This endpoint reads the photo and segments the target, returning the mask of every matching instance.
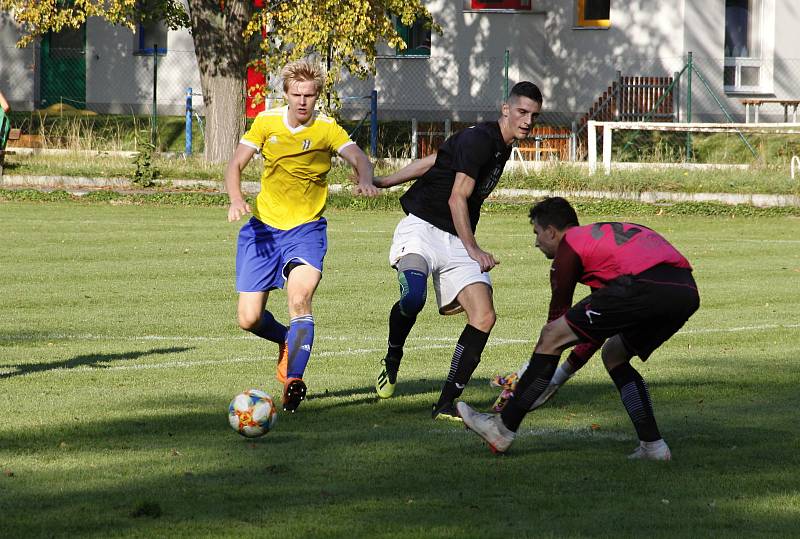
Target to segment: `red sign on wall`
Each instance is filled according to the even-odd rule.
[[[471,0],[471,8],[476,10],[489,9],[529,10],[531,9],[532,0]]]

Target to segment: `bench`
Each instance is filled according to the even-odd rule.
[[[751,105],[754,109],[754,122],[759,124],[759,110],[761,105],[766,104],[778,104],[784,108],[784,122],[788,122],[788,118],[789,108],[792,107],[792,123],[797,123],[797,111],[800,104],[800,99],[757,98],[748,98],[746,99],[741,99],[741,103],[745,106],[745,123],[750,123],[749,118]]]

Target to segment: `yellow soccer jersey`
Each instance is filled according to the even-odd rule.
[[[287,118],[288,110],[286,106],[261,112],[239,143],[261,151],[265,161],[260,190],[253,213],[256,218],[275,228],[286,230],[320,218],[325,208],[328,191],[327,174],[331,167],[331,154],[353,143],[343,128],[332,118],[316,111],[310,121],[295,128],[289,127]]]

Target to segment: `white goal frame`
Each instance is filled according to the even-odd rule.
[[[660,122],[633,122],[601,121],[589,120],[588,125],[588,162],[590,174],[594,174],[597,169],[597,128],[603,128],[602,151],[602,158],[605,174],[609,175],[611,171],[611,160],[612,138],[614,130],[639,130],[685,132],[727,132],[734,133],[738,132],[784,134],[800,134],[800,123],[682,123]]]

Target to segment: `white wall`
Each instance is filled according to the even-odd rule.
[[[152,112],[153,94],[153,57],[135,54],[139,37],[125,27],[112,26],[100,19],[94,18],[87,22],[87,108],[100,112],[148,114]],[[185,107],[186,88],[191,87],[200,94],[199,70],[190,33],[187,29],[169,30],[166,54],[158,57],[158,86],[156,91],[159,114],[181,114]],[[202,97],[194,99],[194,105],[202,108]]]
[[[33,106],[35,93],[37,89],[37,79],[35,69],[38,59],[38,48],[31,46],[21,49],[16,47],[16,43],[20,36],[18,27],[8,12],[0,12],[0,89],[9,102],[13,110],[31,110]]]
[[[510,51],[509,83],[528,78],[541,86],[545,99],[545,119],[566,124],[586,111],[620,71],[625,75],[669,76],[683,67],[687,52],[693,51],[696,65],[725,106],[738,119],[742,118],[741,96],[722,93],[722,63],[724,36],[724,2],[720,0],[632,0],[611,2],[611,27],[607,29],[576,29],[575,0],[537,0],[531,13],[469,12],[461,0],[433,0],[426,3],[445,33],[432,36],[431,58],[396,57],[389,54],[378,59],[376,77],[365,81],[344,81],[340,93],[345,96],[365,96],[374,88],[378,89],[381,119],[446,119],[466,121],[495,118],[504,92],[504,50]],[[136,38],[129,30],[91,19],[87,27],[87,100],[91,109],[102,111],[150,113],[152,101],[152,58],[133,55]],[[193,43],[188,30],[169,31],[167,55],[159,58],[158,108],[160,114],[182,114],[186,87],[202,92]],[[766,0],[775,3],[774,28],[773,95],[800,99],[800,1]],[[0,86],[15,108],[31,108],[36,99],[38,48],[19,49],[13,47],[20,34],[7,12],[0,14]],[[697,78],[693,82],[693,120],[718,120],[722,113]],[[356,118],[369,108],[365,99],[348,105]],[[195,97],[194,106],[202,110],[202,97]],[[685,81],[681,93],[685,104]]]
[[[577,29],[574,2],[563,0],[542,0],[535,2],[533,12],[476,12],[465,10],[463,2],[455,0],[436,0],[427,4],[435,19],[444,29],[443,35],[432,35],[431,58],[384,58],[378,60],[375,86],[379,92],[381,117],[435,116],[457,120],[495,117],[503,95],[505,50],[510,51],[509,85],[521,80],[530,80],[540,85],[545,98],[544,119],[567,124],[586,111],[615,78],[617,70],[625,75],[670,76],[683,66],[683,0],[635,0],[611,3],[611,27],[607,29]]]

